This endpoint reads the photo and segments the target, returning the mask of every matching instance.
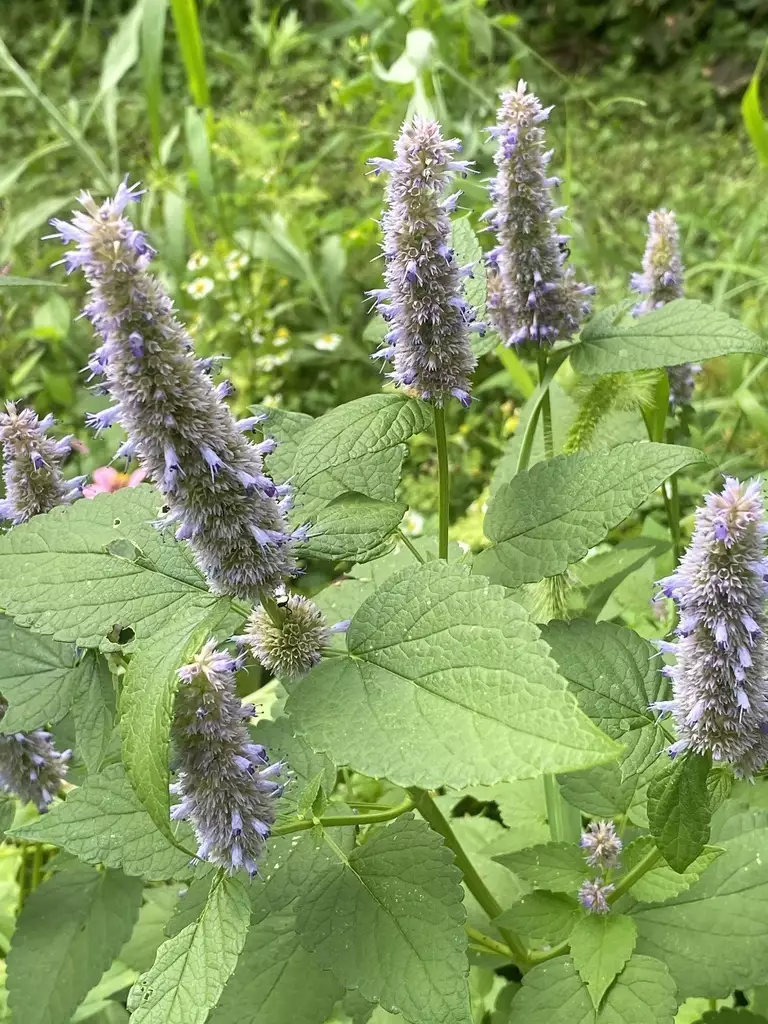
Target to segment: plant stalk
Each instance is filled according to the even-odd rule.
[[[438,557],[447,561],[448,555],[448,539],[450,495],[450,485],[445,414],[445,408],[434,406],[434,421],[438,462],[438,484],[439,488],[438,501],[439,528],[438,533]]]
[[[412,542],[402,530],[398,528],[397,533],[399,538],[406,546],[414,556],[418,562],[424,564],[425,560],[421,554]]]
[[[272,835],[284,835],[313,828],[317,825],[327,828],[355,825],[364,825],[388,821],[400,816],[415,807],[414,801],[409,798],[399,805],[366,814],[330,816],[318,819],[310,818],[287,823],[272,829]]]
[[[490,891],[469,859],[452,829],[449,821],[427,791],[416,787],[412,787],[408,789],[415,807],[432,828],[444,838],[447,846],[452,850],[457,865],[462,872],[465,884],[485,912],[492,921],[502,913],[502,907]],[[498,930],[505,941],[514,962],[521,971],[526,971],[530,966],[527,948],[520,937],[513,931],[497,925]]]
[[[542,412],[545,458],[550,460],[554,454],[554,447],[552,421],[551,402],[549,387],[547,386],[544,391],[542,402]],[[547,364],[547,353],[545,349],[538,353],[537,357],[539,376],[539,384],[543,387],[546,376]]]
[[[579,810],[566,802],[560,792],[556,777],[552,775],[545,775],[544,782],[547,816],[552,840],[556,842],[570,842],[575,843],[579,841],[581,832],[581,815]]]

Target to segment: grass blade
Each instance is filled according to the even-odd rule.
[[[59,133],[69,141],[96,173],[98,179],[107,191],[111,191],[116,184],[107,168],[98,155],[77,130],[62,114],[59,110],[38,87],[25,70],[14,58],[0,35],[0,63],[18,79],[28,95],[40,105]]]
[[[199,108],[209,107],[210,99],[202,39],[199,23],[196,0],[171,0],[171,8],[177,36],[187,75],[189,89],[195,105]]]
[[[162,96],[162,62],[167,13],[168,0],[144,0],[141,28],[141,65],[154,157],[158,160],[162,138],[160,107]]]

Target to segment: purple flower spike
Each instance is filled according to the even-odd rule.
[[[610,905],[607,901],[607,897],[616,887],[611,884],[605,884],[601,878],[585,880],[578,891],[578,899],[589,912],[603,914],[610,912]]]
[[[677,643],[671,647],[677,661],[667,672],[673,682],[673,702],[661,701],[656,710],[673,712],[679,736],[672,753],[688,749],[730,763],[739,777],[750,777],[768,761],[768,737],[762,728],[768,720],[768,659],[765,634],[768,623],[765,608],[768,561],[765,556],[766,533],[765,512],[759,480],[745,484],[727,477],[722,492],[707,495],[705,506],[697,511],[693,538],[675,573],[661,583],[677,604],[680,616]]]
[[[174,314],[174,305],[148,267],[155,252],[123,213],[130,202],[139,199],[137,188],[123,183],[114,198],[98,206],[86,192],[79,199],[84,210],[75,214],[71,223],[54,220],[60,239],[77,247],[67,260],[69,269],[81,268],[91,288],[85,313],[104,340],[88,367],[103,376],[117,406],[91,419],[98,431],[119,418],[138,457],[170,507],[166,523],[184,522],[184,533],[213,592],[253,601],[272,591],[296,570],[289,525],[272,486],[250,486],[250,480],[264,481],[263,456],[268,449],[250,443],[243,431],[254,423],[249,419],[238,428],[223,400],[233,390],[227,381],[214,386],[208,375],[211,364],[195,359],[191,338]]]
[[[394,363],[393,381],[439,407],[452,395],[470,396],[472,375],[476,362],[468,336],[474,324],[474,310],[462,299],[463,275],[450,250],[451,228],[449,216],[458,201],[458,192],[446,198],[444,194],[453,172],[466,173],[466,164],[453,161],[451,155],[459,146],[458,140],[443,140],[438,123],[418,116],[404,125],[395,146],[396,160],[377,160],[374,166],[390,175],[386,193],[387,207],[382,218],[386,289],[370,291],[380,314],[392,325],[384,348],[375,354]]]
[[[498,144],[495,159],[497,173],[489,188],[492,206],[486,217],[498,240],[498,245],[489,256],[489,312],[491,322],[507,347],[521,345],[547,346],[574,335],[590,306],[586,299],[594,290],[576,281],[572,268],[565,266],[568,237],[558,232],[556,222],[565,210],[554,206],[551,190],[559,184],[559,179],[546,176],[552,153],[545,151],[545,130],[540,126],[552,108],[543,109],[538,99],[521,79],[516,89],[503,93],[496,126],[488,131]]]
[[[44,813],[59,791],[67,770],[67,764],[71,756],[71,751],[56,752],[49,733],[39,730],[27,733],[19,733],[0,736],[0,787],[18,798],[23,803],[32,802],[40,813]]]
[[[674,212],[665,210],[651,211],[648,217],[649,230],[643,262],[643,274],[632,274],[631,286],[644,297],[635,308],[635,316],[650,312],[683,295],[682,281],[683,271],[680,252],[679,233]],[[695,386],[695,378],[702,368],[696,364],[686,363],[667,368],[670,391],[670,405],[674,410],[690,404]]]
[[[194,828],[199,846],[197,856],[231,872],[244,868],[254,873],[276,816],[275,799],[283,789],[271,779],[283,769],[281,764],[270,765],[264,747],[251,742],[240,701],[236,696],[234,672],[240,661],[217,649],[215,639],[210,639],[192,663],[179,669],[180,684],[176,699],[173,734],[178,761],[178,781],[171,790],[182,799],[170,812],[173,820],[188,819]]]
[[[32,409],[17,410],[15,404],[8,402],[5,412],[0,412],[0,442],[3,448],[4,466],[5,499],[0,502],[0,520],[6,519],[17,525],[60,504],[66,504],[80,496],[79,490],[62,476],[60,463],[70,450],[69,441],[56,441],[44,433],[53,420],[47,417],[41,422]]]

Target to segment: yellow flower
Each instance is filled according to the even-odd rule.
[[[282,347],[288,344],[292,333],[285,327],[280,327],[275,333],[273,340],[273,345],[276,347]]]

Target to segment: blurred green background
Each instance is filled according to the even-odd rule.
[[[366,158],[388,153],[404,117],[417,110],[439,117],[447,134],[460,136],[481,173],[466,182],[462,205],[476,220],[487,204],[484,179],[493,164],[484,128],[493,122],[498,90],[524,76],[547,104],[557,105],[549,125],[570,219],[572,259],[582,278],[599,286],[598,306],[619,299],[642,258],[647,212],[658,205],[676,209],[681,227],[688,295],[707,298],[762,332],[768,276],[763,255],[768,215],[766,129],[760,111],[759,64],[768,28],[768,0],[558,0],[509,4],[479,0],[316,0],[280,3],[238,0],[33,0],[5,0],[0,18],[0,218],[0,285],[22,276],[49,284],[0,288],[0,392],[56,414],[62,431],[76,431],[88,449],[77,456],[79,472],[105,464],[121,440],[116,428],[96,440],[82,429],[84,413],[101,408],[107,400],[89,391],[81,370],[93,345],[87,322],[75,320],[83,300],[82,283],[47,268],[60,254],[56,242],[41,240],[49,217],[68,212],[83,187],[102,197],[125,173],[150,189],[136,214],[159,252],[157,264],[203,354],[224,353],[238,412],[256,401],[315,414],[382,386],[371,352],[365,290],[380,283],[377,253],[381,182],[366,174]],[[697,390],[693,440],[733,471],[764,467],[768,446],[765,364],[751,356],[709,363]],[[492,352],[480,362],[470,412],[450,411],[455,515],[483,495],[492,469],[513,433],[529,384],[509,374]],[[427,518],[435,507],[432,442],[415,443],[403,486],[405,498]],[[751,82],[745,121],[741,100]]]

